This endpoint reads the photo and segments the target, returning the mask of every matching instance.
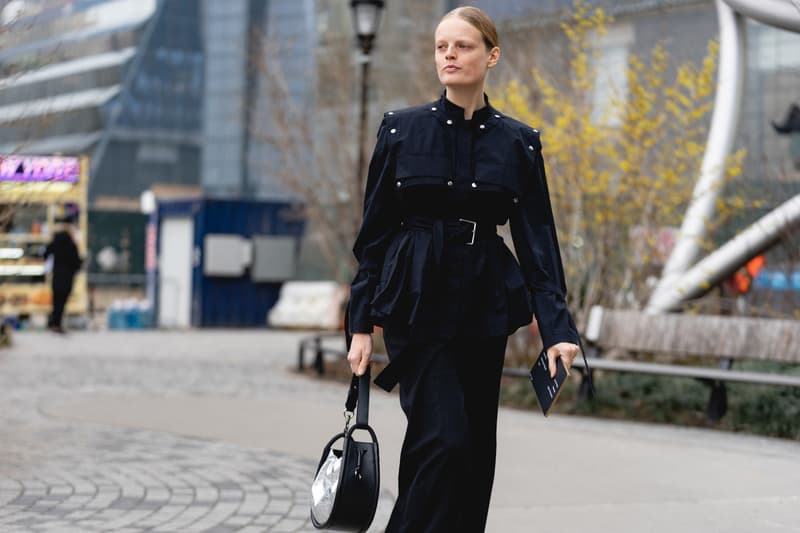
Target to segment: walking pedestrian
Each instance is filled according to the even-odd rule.
[[[62,323],[65,307],[73,287],[74,276],[81,266],[82,262],[78,250],[71,233],[71,225],[69,220],[65,219],[55,232],[52,239],[45,249],[45,259],[52,262],[51,277],[52,299],[52,312],[49,318],[48,325],[50,330],[59,333],[65,333]]]
[[[352,341],[348,359],[355,374],[362,375],[370,362],[373,326],[381,325],[390,362],[374,381],[388,392],[399,383],[400,403],[408,422],[401,453],[397,498],[386,533],[484,532],[494,477],[499,386],[508,335],[530,322],[534,313],[554,371],[557,356],[569,368],[578,352],[578,333],[567,307],[565,281],[548,190],[539,131],[494,110],[483,90],[487,74],[501,59],[495,24],[485,12],[473,7],[460,7],[443,16],[434,34],[436,71],[444,89],[437,102],[384,113],[368,172],[362,224],[352,249],[360,265],[351,286],[349,322]],[[496,227],[509,221],[516,259],[496,232]]]

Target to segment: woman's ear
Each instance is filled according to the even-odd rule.
[[[500,54],[500,48],[496,46],[490,50],[489,56],[488,68],[493,68],[499,62]]]

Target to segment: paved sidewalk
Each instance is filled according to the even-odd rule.
[[[206,331],[198,332],[124,332],[74,333],[63,339],[46,334],[17,334],[13,349],[0,351],[0,531],[314,531],[308,521],[308,486],[324,441],[341,427],[341,407],[347,387],[293,374],[299,334],[259,331]],[[507,533],[536,531],[771,532],[800,531],[800,444],[708,431],[555,416],[545,420],[535,412],[500,410],[498,469],[487,531]],[[372,531],[382,531],[392,506],[404,421],[395,396],[373,388],[370,419],[380,439],[384,491]]]

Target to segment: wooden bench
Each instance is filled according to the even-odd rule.
[[[746,360],[800,363],[800,321],[778,319],[682,314],[648,314],[637,311],[610,310],[597,306],[591,310],[584,338],[587,342],[587,355],[591,369],[680,377],[691,377],[701,380],[711,388],[706,414],[711,421],[718,421],[727,411],[727,395],[724,382],[736,382],[800,387],[800,375],[732,370],[733,362]],[[628,353],[640,353],[666,355],[676,358],[701,358],[717,362],[716,366],[701,366],[672,363],[657,363],[623,359],[602,359],[602,353],[612,349],[622,350]],[[575,366],[582,366],[580,359],[576,359]]]

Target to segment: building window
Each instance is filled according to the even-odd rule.
[[[800,68],[800,34],[791,32],[757,23],[752,22],[748,29],[753,29],[755,34],[755,60],[757,68],[764,71],[774,71],[782,69],[795,69]]]
[[[621,109],[617,106],[612,105],[612,99],[622,102],[627,102],[628,92],[627,72],[629,51],[634,39],[633,27],[628,22],[609,26],[606,34],[594,38],[594,47],[597,54],[595,80],[592,97],[592,112],[591,119],[593,123],[614,127],[621,125],[622,119]]]

